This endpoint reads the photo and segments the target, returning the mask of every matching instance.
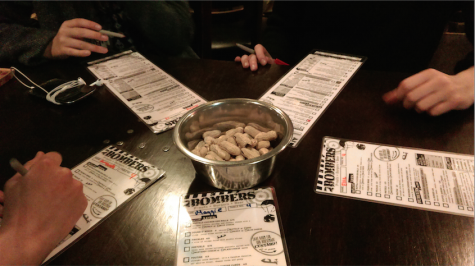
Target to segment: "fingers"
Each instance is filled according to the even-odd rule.
[[[234,61],[237,62],[241,62],[241,57],[237,56]]]
[[[255,54],[251,54],[249,57],[249,63],[251,72],[252,71],[256,71],[258,68],[257,60],[257,56]]]
[[[257,57],[257,61],[263,66],[264,66],[268,63],[268,59],[267,54],[268,56],[267,50],[261,44],[257,44],[254,49],[256,57]],[[252,69],[252,63],[251,65],[251,71]]]
[[[65,34],[70,37],[81,39],[85,38],[89,39],[93,39],[102,41],[106,41],[108,40],[108,36],[92,30],[81,28],[70,28]]]
[[[416,104],[417,103],[438,89],[438,84],[432,80],[431,80],[412,90],[408,92],[405,96],[403,100],[403,104],[404,108],[409,109],[413,108]]]
[[[5,198],[4,193],[4,192],[0,190],[0,203],[3,203],[4,201],[4,196]]]
[[[249,56],[247,55],[243,55],[241,58],[241,63],[243,68],[248,68],[249,66]]]
[[[101,53],[104,54],[108,52],[108,49],[104,47],[96,45],[83,41],[71,38],[70,38],[63,44],[67,47],[70,48],[74,48],[80,50],[87,50],[93,52]]]
[[[427,69],[404,80],[399,84],[395,91],[396,97],[398,101],[400,101],[404,99],[409,92],[425,83],[431,79],[436,75],[438,74],[438,71],[437,71],[433,69]]]
[[[43,158],[48,158],[53,161],[53,164],[59,166],[61,166],[60,165],[62,161],[62,157],[60,153],[56,152],[49,152],[43,156],[45,157]]]
[[[24,166],[27,170],[28,170],[45,155],[42,151],[39,151],[33,159],[27,162]]]
[[[88,28],[92,30],[98,31],[102,29],[101,25],[92,21],[80,18],[75,19],[69,20],[64,22],[63,25],[64,26],[72,28],[75,27]]]

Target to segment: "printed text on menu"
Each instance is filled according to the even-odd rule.
[[[261,188],[239,191],[210,193],[189,195],[182,197],[180,205],[179,224],[177,239],[177,252],[176,265],[222,265],[250,266],[255,265],[288,265],[288,258],[285,244],[279,221],[274,194],[272,188]]]
[[[366,59],[362,57],[350,56],[317,51],[306,57],[301,61],[259,99],[271,103],[284,110],[293,122],[294,130],[293,137],[290,146],[296,147],[307,132],[318,119],[333,100],[356,72]]]
[[[88,201],[88,205],[83,215],[69,234],[48,256],[45,260],[45,262],[49,260],[63,250],[102,220],[124,202],[130,200],[141,191],[163,176],[165,172],[113,146],[109,146],[72,169],[73,177],[83,183],[83,191]]]
[[[401,147],[389,146],[324,137],[321,158],[315,186],[316,192],[377,202],[408,207],[474,217],[474,155],[468,155]]]
[[[159,133],[167,130],[173,128],[180,117],[188,111],[204,103],[204,99],[169,75],[137,52],[131,52],[116,58],[112,58],[106,61],[91,64],[88,68],[93,74],[104,81],[105,85],[151,128],[154,133]]]

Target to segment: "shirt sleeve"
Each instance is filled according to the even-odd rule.
[[[54,31],[39,28],[35,20],[29,19],[33,11],[31,3],[27,2],[8,2],[0,1],[0,62],[8,62],[12,64],[18,63],[26,65],[37,65],[47,60],[42,56],[46,48],[56,34]]]

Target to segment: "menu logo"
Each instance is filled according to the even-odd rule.
[[[137,158],[136,158],[124,152],[117,149],[115,150],[108,150],[103,152],[102,154],[106,155],[105,156],[115,160],[135,169],[141,172],[145,172],[150,168],[139,161]],[[121,152],[116,152],[119,151]]]
[[[252,199],[256,198],[254,192],[249,192],[247,193],[241,193],[226,195],[221,195],[199,198],[201,199],[185,199],[183,202],[183,206],[187,207],[204,206],[209,204],[213,204],[229,202],[240,201],[245,200]]]

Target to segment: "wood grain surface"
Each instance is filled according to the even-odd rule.
[[[399,106],[388,106],[380,99],[383,93],[394,88],[412,73],[401,73],[370,71],[362,68],[356,74],[310,131],[297,148],[288,148],[279,155],[274,173],[262,185],[275,187],[290,258],[292,265],[365,264],[474,265],[474,219],[465,217],[316,194],[313,190],[322,140],[324,136],[469,154],[474,152],[474,110],[456,111],[437,117],[432,117],[403,109]],[[55,259],[50,264],[85,264],[174,265],[179,198],[181,194],[217,190],[199,181],[190,160],[178,151],[172,141],[172,130],[155,135],[104,86],[86,99],[69,106],[57,106],[28,94],[28,90],[13,79],[0,88],[0,188],[14,173],[7,163],[12,156],[24,163],[33,157],[37,151],[59,151],[63,156],[63,166],[72,168],[108,145],[103,142],[108,139],[111,145],[123,140],[122,149],[166,171],[166,176],[129,202],[125,204],[110,217]],[[274,65],[261,68],[254,74],[234,62],[184,59],[164,60],[150,58],[161,68],[209,101],[226,98],[258,98],[291,67]],[[22,71],[39,83],[55,78],[71,80],[81,76],[88,84],[96,79],[85,68],[74,61],[67,60],[36,67],[20,67]],[[137,147],[142,143],[147,145],[142,149]]]

